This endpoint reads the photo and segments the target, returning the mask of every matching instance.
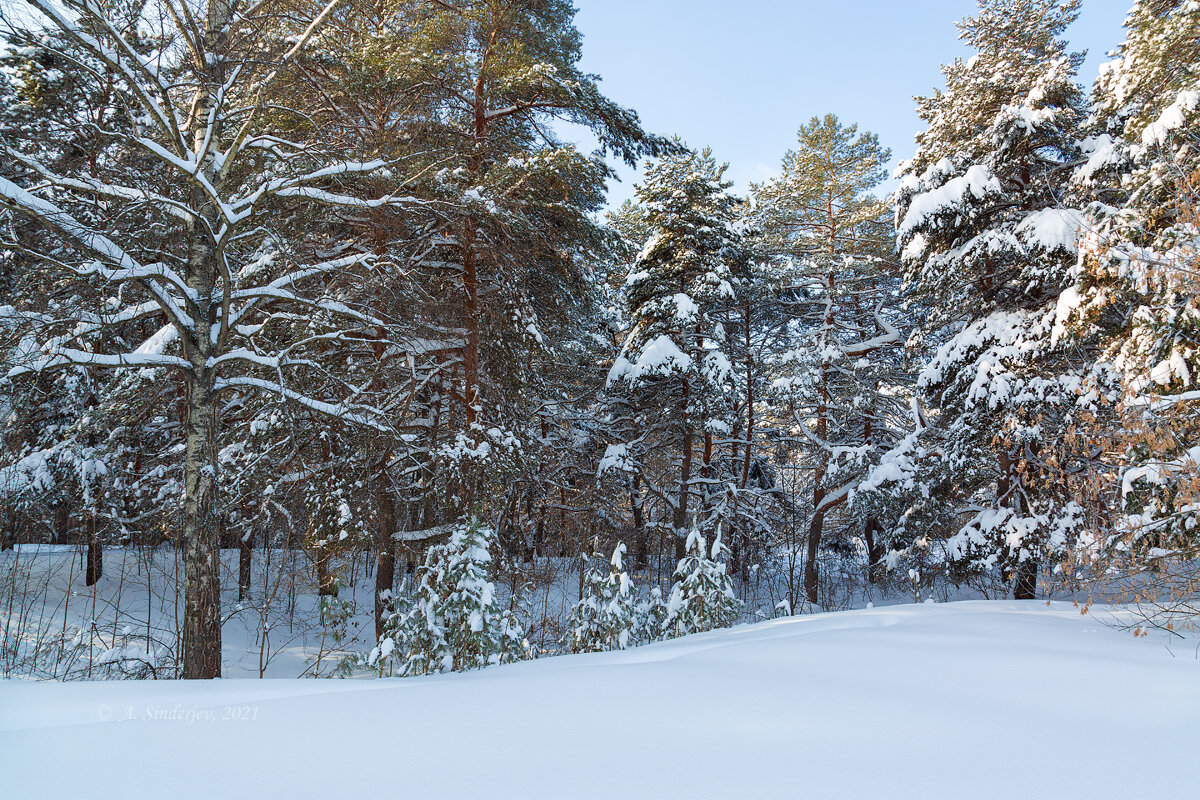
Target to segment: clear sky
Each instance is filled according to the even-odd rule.
[[[583,69],[603,76],[602,88],[612,99],[637,110],[648,128],[662,134],[678,134],[692,147],[711,146],[717,160],[727,161],[738,191],[774,173],[785,150],[794,145],[797,126],[815,116],[831,112],[877,134],[898,161],[913,154],[913,135],[922,128],[911,97],[944,85],[939,66],[966,52],[953,23],[975,12],[975,0],[646,0],[574,0],[579,12],[575,22],[584,36]],[[1089,87],[1108,52],[1123,40],[1122,21],[1133,0],[1083,0],[1082,15],[1068,33],[1073,49],[1089,51],[1079,80]],[[610,200],[614,205],[631,194],[636,173],[622,168],[623,183],[611,187]]]

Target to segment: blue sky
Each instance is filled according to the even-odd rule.
[[[739,191],[775,172],[784,151],[793,145],[798,124],[829,112],[878,134],[897,160],[911,156],[914,134],[922,128],[911,98],[943,85],[939,66],[966,52],[958,38],[954,22],[975,12],[974,0],[686,0],[574,0],[579,12],[575,22],[584,36],[583,68],[603,76],[602,88],[614,100],[636,109],[649,129],[665,134],[678,134],[693,147],[711,146],[717,159],[730,162],[729,174]],[[1074,50],[1089,50],[1080,80],[1089,87],[1107,53],[1123,39],[1121,24],[1133,0],[1084,0],[1081,17],[1067,34]],[[631,195],[636,172],[622,168],[623,183],[611,187],[610,203]]]

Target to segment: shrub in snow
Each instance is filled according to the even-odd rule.
[[[396,612],[388,620],[385,634],[367,658],[367,664],[383,674],[417,675],[466,670],[517,660],[524,651],[523,632],[515,613],[518,597],[505,609],[497,603],[495,586],[490,577],[495,531],[473,520],[455,529],[448,543],[431,548],[425,563],[418,571],[418,584],[412,597],[398,599]]]
[[[679,636],[730,626],[736,619],[742,604],[735,594],[732,581],[726,572],[726,559],[728,551],[718,535],[709,552],[704,537],[694,528],[687,538],[686,555],[680,561],[675,572],[676,579],[667,604],[667,616],[664,627],[668,635]]]
[[[606,572],[592,566],[593,558],[581,557],[582,587],[580,599],[572,609],[564,643],[574,653],[624,649],[636,642],[638,627],[638,607],[629,576],[624,567],[623,561],[626,548],[623,542],[617,544]]]

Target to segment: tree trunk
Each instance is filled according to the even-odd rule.
[[[217,426],[215,398],[203,378],[189,381],[185,452],[183,520],[185,582],[185,604],[182,653],[184,679],[207,679],[221,677],[220,558],[219,530],[214,515],[216,484],[215,444],[217,436]]]
[[[819,576],[817,562],[820,541],[823,533],[824,511],[814,511],[810,523],[806,555],[806,561],[804,575],[804,585],[806,597],[810,603],[814,604],[818,603],[818,590]],[[814,492],[814,506],[819,507],[824,498],[825,491],[818,487]]]
[[[97,534],[95,516],[89,513],[84,523],[86,534],[86,553],[85,586],[93,586],[99,581],[103,574],[103,553]]]
[[[318,597],[338,597],[339,591],[336,576],[330,569],[330,562],[332,557],[331,548],[326,545],[321,545],[314,548],[314,562],[316,570],[318,587]]]
[[[394,585],[396,544],[393,534],[396,530],[395,503],[382,478],[377,493],[377,500],[379,519],[376,538],[377,550],[377,562],[375,576],[375,597],[374,604],[375,638],[378,642],[383,636],[386,619],[391,610],[391,595]]]
[[[245,536],[239,538],[238,546],[239,554],[238,587],[238,602],[245,600],[249,593],[252,574],[251,570],[254,541],[253,533],[248,531]]]
[[[747,411],[746,415],[745,448],[740,487],[743,491],[748,484],[753,452],[753,439],[755,427],[754,359],[752,355],[751,306],[747,303],[744,310],[745,322],[746,372],[746,382],[745,386]]]
[[[675,544],[676,560],[682,560],[686,554],[687,517],[690,493],[693,441],[694,434],[686,410],[689,399],[689,387],[686,380],[683,384],[684,420],[683,447],[679,494],[673,520],[673,524],[676,540]]]
[[[649,561],[648,553],[649,545],[648,538],[645,531],[645,525],[641,493],[641,471],[635,471],[630,478],[630,498],[634,527],[634,565],[635,571],[643,571],[647,569]]]
[[[463,232],[463,246],[464,326],[466,330],[466,344],[463,354],[464,379],[463,398],[465,409],[465,420],[468,428],[476,422],[478,405],[479,335],[478,286],[477,263],[474,245],[476,223],[472,217],[467,219]]]
[[[869,515],[864,524],[864,537],[868,554],[868,581],[872,584],[882,583],[886,572],[884,547],[879,538],[882,529],[877,519]]]
[[[14,549],[17,539],[17,532],[16,513],[9,509],[0,510],[0,550],[5,550]]]
[[[885,574],[883,543],[879,540],[883,529],[877,518],[869,514],[864,524],[864,541],[867,547],[868,561],[868,583],[877,584],[883,581]],[[874,410],[873,405],[866,410],[864,418],[864,443],[869,453],[873,451],[873,436],[872,417]]]
[[[1031,556],[1018,564],[1014,584],[1014,600],[1029,600],[1036,599],[1037,590],[1038,564],[1034,557]]]
[[[804,586],[807,599],[812,604],[818,603],[818,587],[819,577],[817,561],[826,511],[823,506],[826,495],[824,481],[828,466],[828,454],[826,450],[821,450],[814,471],[813,510],[809,530],[804,578]],[[823,444],[826,440],[828,432],[828,387],[829,365],[827,361],[822,365],[820,401],[817,411],[816,439]],[[827,325],[831,326],[831,320],[827,320]]]
[[[60,544],[69,542],[68,534],[70,529],[70,509],[64,504],[58,504],[55,509],[51,539],[53,544]]]

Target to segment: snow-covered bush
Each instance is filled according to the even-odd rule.
[[[418,571],[418,584],[411,598],[399,597],[396,610],[387,622],[385,635],[367,657],[366,663],[380,673],[407,676],[466,670],[518,660],[525,650],[522,625],[517,621],[518,597],[504,609],[497,603],[496,588],[491,579],[492,549],[496,532],[476,520],[456,528],[448,543],[431,548],[425,563]]]
[[[667,605],[667,617],[664,628],[669,636],[680,636],[730,626],[736,619],[742,604],[736,596],[732,582],[726,571],[726,560],[728,551],[718,535],[709,551],[704,537],[694,528],[687,538],[686,554],[676,568],[674,584]]]

